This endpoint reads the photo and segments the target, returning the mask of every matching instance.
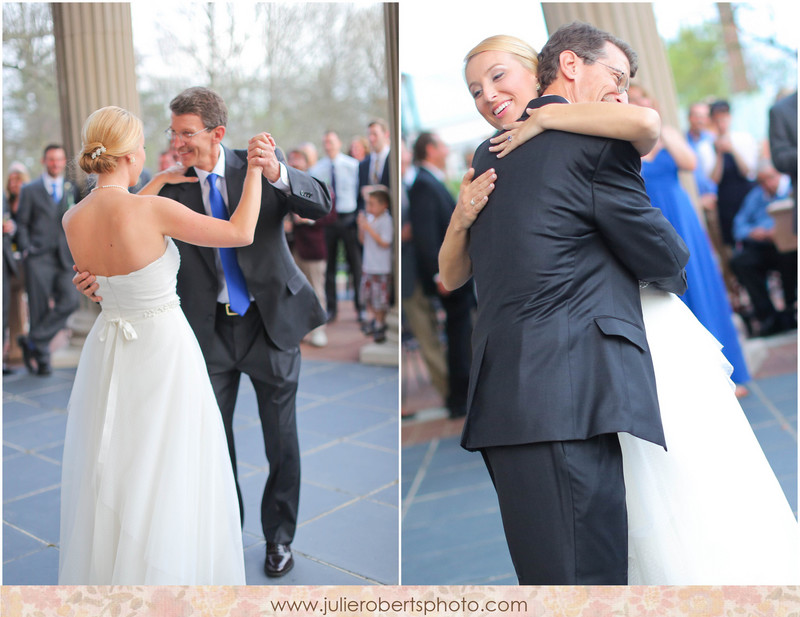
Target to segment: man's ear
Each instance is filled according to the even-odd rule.
[[[220,143],[224,136],[226,131],[226,127],[222,126],[216,126],[211,132],[214,145],[215,144]]]
[[[570,81],[574,81],[580,68],[581,60],[577,54],[571,50],[564,50],[559,56],[559,67],[563,75]]]

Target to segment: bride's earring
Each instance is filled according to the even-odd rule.
[[[135,156],[131,156],[130,158],[130,162],[131,164],[135,163]]]
[[[539,92],[540,92],[541,88],[541,86],[539,82],[537,80],[536,87],[536,91]]]

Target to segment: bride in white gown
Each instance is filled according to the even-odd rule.
[[[223,585],[246,584],[238,502],[223,425],[199,346],[182,312],[175,289],[179,255],[172,238],[206,246],[242,246],[252,242],[261,191],[260,159],[252,151],[241,202],[228,222],[201,215],[173,201],[150,194],[131,195],[127,189],[138,181],[145,159],[141,120],[119,107],[107,107],[94,112],[84,125],[79,163],[85,172],[98,174],[97,188],[62,218],[75,264],[96,273],[103,308],[86,340],[70,397],[62,472],[59,584],[118,584]],[[166,182],[186,181],[184,175],[160,173],[143,192],[154,193]]]
[[[668,450],[627,434],[619,434],[622,449],[628,516],[629,584],[727,584],[800,584],[800,527],[734,393],[730,366],[720,351],[721,347],[676,295],[648,288],[641,293],[644,320],[656,378],[660,410]],[[477,108],[495,129],[509,129],[493,138],[492,150],[502,157],[544,130],[552,129],[631,141],[642,156],[654,146],[660,131],[660,120],[651,109],[604,103],[549,105],[533,111],[527,121],[507,123],[521,116],[528,102],[538,96],[527,80],[517,80],[499,70],[492,74],[493,83],[509,100],[521,102],[505,122]],[[474,179],[470,169],[462,182],[458,202],[440,255],[441,279],[464,283],[471,273],[466,234],[451,232],[455,225],[466,231],[486,205],[493,186],[492,169]],[[478,47],[505,53],[509,62],[535,73],[536,55],[530,46],[516,38],[500,36],[487,39]]]

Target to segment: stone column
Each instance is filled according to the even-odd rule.
[[[398,49],[398,3],[384,3],[385,56],[389,111],[388,121],[390,130],[391,158],[386,162],[390,167],[390,195],[392,196],[391,211],[395,229],[393,250],[394,294],[394,303],[387,315],[387,340],[380,344],[368,344],[361,348],[359,356],[362,363],[397,366],[399,362],[399,330],[400,324],[398,303],[400,298],[399,245],[400,213],[399,175],[400,137],[400,123],[398,98],[399,76]]]
[[[130,3],[51,3],[55,41],[57,81],[62,129],[62,140],[69,160],[73,159],[81,147],[80,133],[84,122],[90,113],[103,106],[117,105],[139,114],[139,100],[136,84]],[[99,312],[98,306],[82,297],[81,308],[69,318],[68,326],[72,331],[69,347],[53,352],[53,366],[75,366],[86,335]],[[82,187],[86,186],[86,176],[76,165],[70,165],[67,172],[69,180]]]

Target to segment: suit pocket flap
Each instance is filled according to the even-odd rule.
[[[293,294],[297,294],[301,290],[304,285],[305,281],[305,276],[302,272],[298,272],[288,280],[286,284],[289,290]]]
[[[646,336],[644,330],[633,324],[615,317],[607,316],[593,318],[596,324],[605,335],[610,336],[619,336],[625,338],[638,347],[643,351],[647,351],[647,345]]]

